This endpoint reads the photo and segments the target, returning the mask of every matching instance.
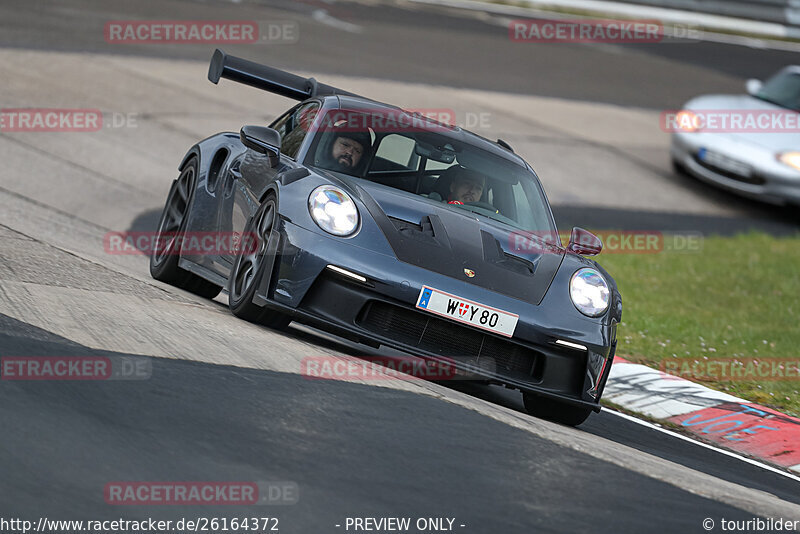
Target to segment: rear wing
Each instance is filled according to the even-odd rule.
[[[212,57],[208,73],[208,78],[212,83],[217,84],[221,77],[300,101],[317,96],[340,95],[360,97],[356,94],[324,84],[319,83],[313,78],[304,78],[278,69],[226,54],[221,49],[216,49]]]

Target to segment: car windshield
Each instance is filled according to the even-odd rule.
[[[331,170],[402,190],[422,197],[453,210],[465,210],[518,229],[552,235],[555,230],[548,205],[537,177],[521,160],[515,157],[503,157],[479,147],[477,138],[471,143],[471,134],[402,111],[358,112],[335,110],[316,120],[318,133],[309,152],[306,164]]]
[[[768,80],[756,94],[755,97],[791,110],[800,111],[800,73],[792,72],[781,72]]]

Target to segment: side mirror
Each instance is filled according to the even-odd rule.
[[[755,79],[748,79],[745,85],[747,93],[751,95],[754,95],[760,91],[763,85],[762,81]]]
[[[274,168],[278,165],[280,158],[280,152],[281,142],[280,135],[276,130],[266,127],[250,125],[246,125],[241,128],[240,133],[240,141],[247,147],[261,154],[266,155],[269,159],[270,166]]]
[[[567,250],[574,253],[582,255],[591,256],[599,254],[602,249],[602,242],[599,237],[582,228],[574,227],[572,230]]]

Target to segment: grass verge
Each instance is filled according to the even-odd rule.
[[[623,297],[623,321],[618,331],[618,354],[632,361],[657,368],[662,365],[680,369],[682,376],[751,401],[775,408],[791,415],[800,416],[800,378],[792,372],[800,363],[800,237],[780,238],[757,233],[752,233],[731,237],[705,237],[701,251],[690,253],[664,252],[653,254],[601,254],[598,260],[616,280]],[[786,359],[784,369],[774,367],[764,359]],[[766,369],[768,379],[761,379]],[[735,380],[724,379],[733,375]]]

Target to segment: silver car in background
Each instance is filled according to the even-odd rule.
[[[800,66],[791,66],[782,70],[763,84],[757,80],[749,80],[746,86],[748,95],[708,95],[695,98],[686,103],[681,111],[666,117],[662,114],[662,128],[672,132],[671,156],[674,167],[704,181],[742,195],[771,203],[800,205]]]

